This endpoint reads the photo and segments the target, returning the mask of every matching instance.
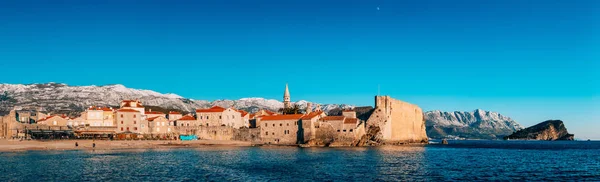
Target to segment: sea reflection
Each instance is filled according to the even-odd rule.
[[[595,181],[600,180],[600,144],[596,147],[572,147],[567,150],[558,150],[553,146],[545,146],[546,150],[534,149],[515,149],[513,145],[502,148],[500,144],[486,144],[470,143],[469,147],[448,145],[367,147],[361,148],[308,148],[286,147],[203,147],[199,148],[108,150],[38,151],[7,153],[0,153],[0,171],[2,181],[188,181],[399,181],[492,180],[508,181],[515,180],[525,181],[532,180],[586,180]]]

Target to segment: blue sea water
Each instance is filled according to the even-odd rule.
[[[169,149],[71,151],[46,151],[4,152],[0,153],[0,181],[399,181],[424,181],[487,180],[518,181],[579,180],[600,181],[600,142],[574,141],[449,141],[449,145],[432,144],[421,146],[394,146],[351,148],[307,148],[285,147],[222,147],[208,146],[199,148]]]

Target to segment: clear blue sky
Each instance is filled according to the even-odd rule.
[[[379,84],[383,94],[420,105],[426,110],[473,110],[478,108],[500,112],[527,126],[549,119],[562,119],[577,138],[600,138],[600,100],[599,95],[600,5],[598,1],[572,0],[539,0],[405,1],[366,0],[362,1],[269,0],[151,1],[25,1],[0,1],[0,83],[27,83],[58,82],[76,85],[124,84],[128,87],[175,93],[188,98],[209,100],[260,97],[281,99],[285,82],[289,83],[293,101],[302,99],[324,103],[344,103],[371,106]]]

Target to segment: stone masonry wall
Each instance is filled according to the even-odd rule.
[[[378,127],[381,131],[380,137],[383,141],[388,142],[413,143],[418,143],[427,142],[428,139],[426,133],[422,110],[416,105],[394,99],[388,96],[376,96],[375,99],[376,105],[375,110],[367,122],[367,127],[374,126]]]

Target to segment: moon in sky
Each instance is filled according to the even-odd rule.
[[[377,6],[377,10],[380,10],[379,6],[378,8]]]

